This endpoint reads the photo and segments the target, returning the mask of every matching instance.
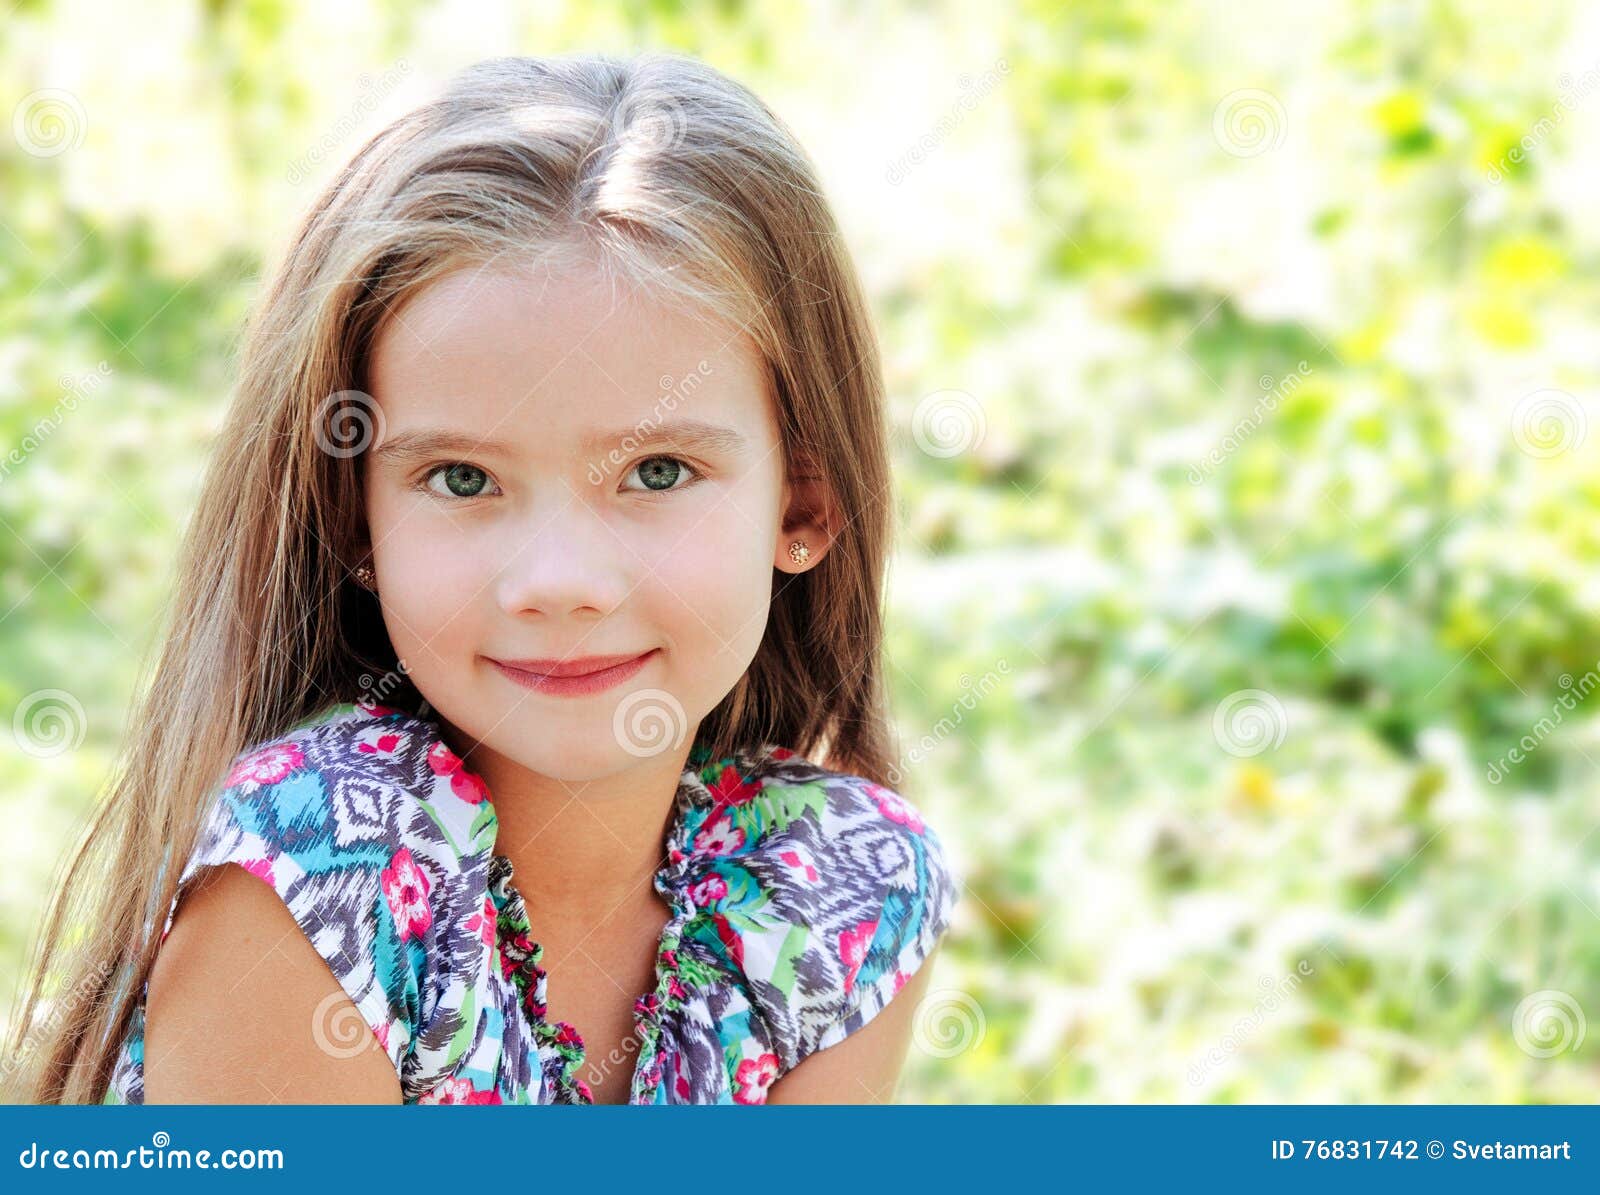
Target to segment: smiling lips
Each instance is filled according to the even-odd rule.
[[[555,695],[578,696],[601,692],[633,676],[655,656],[659,648],[637,655],[595,656],[564,660],[554,659],[504,661],[490,658],[490,662],[510,680],[526,688]]]

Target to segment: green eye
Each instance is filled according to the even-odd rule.
[[[698,478],[692,467],[682,460],[668,456],[657,456],[644,459],[634,466],[647,490],[654,492],[666,492],[672,490],[681,477],[688,476]],[[678,490],[687,487],[678,485]],[[638,487],[624,487],[632,490]]]
[[[481,496],[490,484],[487,473],[473,465],[461,461],[447,466],[439,466],[429,471],[424,480],[426,488],[433,493],[448,497],[471,498]],[[432,484],[434,478],[442,475],[447,491],[442,491]]]

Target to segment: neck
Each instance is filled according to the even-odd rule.
[[[687,761],[689,745],[642,760],[624,771],[589,781],[568,781],[539,774],[445,724],[443,736],[470,769],[487,784],[498,822],[494,851],[511,859],[516,887],[530,907],[552,912],[571,909],[570,918],[602,918],[631,904],[654,901],[653,877],[666,860],[666,841],[679,782]]]

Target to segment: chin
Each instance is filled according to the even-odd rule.
[[[498,753],[541,775],[572,783],[599,779],[640,765],[655,757],[631,753],[617,738],[614,724],[615,702],[590,703],[582,710],[552,712],[527,706],[512,713],[491,731],[488,742]]]

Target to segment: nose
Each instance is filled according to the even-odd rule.
[[[513,618],[539,613],[549,618],[576,617],[596,620],[617,609],[632,588],[631,555],[616,533],[587,502],[569,491],[558,506],[533,511],[528,519],[515,524],[496,583],[497,602]]]

